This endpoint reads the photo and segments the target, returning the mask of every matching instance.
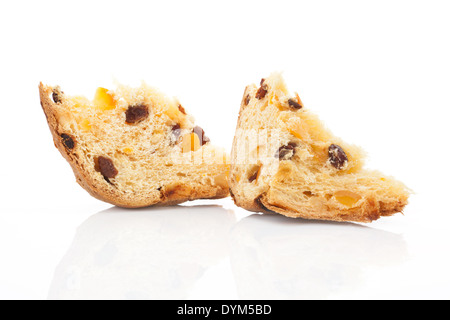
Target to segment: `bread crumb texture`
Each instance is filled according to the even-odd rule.
[[[274,73],[257,85],[250,85],[246,88],[242,101],[231,157],[231,170],[230,179],[231,193],[237,205],[252,211],[266,211],[279,213],[289,217],[297,218],[345,221],[370,222],[402,211],[407,204],[410,191],[404,184],[379,172],[363,169],[365,153],[359,147],[348,144],[333,135],[323,124],[316,115],[305,108],[298,94],[290,94],[280,73]]]
[[[209,198],[222,198],[228,195],[229,158],[223,149],[212,145],[202,129],[195,125],[193,117],[189,115],[177,99],[169,98],[158,90],[145,84],[137,88],[119,85],[116,90],[98,88],[92,100],[82,96],[71,96],[66,94],[58,87],[47,86],[41,83],[39,87],[41,102],[56,146],[71,165],[79,184],[95,197],[118,206],[134,208],[160,204],[175,204],[190,200]]]

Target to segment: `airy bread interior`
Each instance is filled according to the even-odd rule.
[[[189,115],[177,99],[168,97],[156,89],[144,84],[137,88],[120,85],[113,91],[99,87],[93,100],[80,96],[68,96],[59,89],[40,84],[41,103],[46,114],[56,145],[71,164],[79,183],[96,197],[119,206],[128,207],[141,207],[161,203],[177,203],[200,198],[220,198],[228,195],[228,184],[229,162],[223,149],[215,147],[211,144],[201,128],[195,126],[193,117]]]
[[[409,191],[401,182],[377,172],[364,169],[364,153],[360,148],[346,143],[332,134],[322,123],[316,115],[305,109],[298,95],[290,95],[280,74],[276,73],[263,80],[260,85],[251,85],[246,88],[242,102],[231,158],[231,192],[237,205],[255,211],[268,210],[277,212],[290,217],[344,221],[360,221],[367,222],[402,211],[407,202]]]

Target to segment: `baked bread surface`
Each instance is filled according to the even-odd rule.
[[[339,221],[370,222],[402,211],[408,201],[410,191],[404,184],[379,172],[363,169],[364,153],[359,147],[348,144],[333,135],[322,123],[317,116],[305,108],[298,94],[290,95],[280,73],[274,73],[259,84],[246,87],[242,101],[231,156],[230,192],[237,205],[251,211],[275,212],[293,218],[317,219]]]
[[[229,171],[229,160],[223,149],[212,146],[209,140],[202,129],[194,124],[194,120],[177,100],[166,96],[158,90],[143,84],[138,89],[120,85],[115,91],[98,88],[93,101],[81,96],[68,96],[58,87],[47,86],[41,83],[39,86],[41,105],[45,113],[55,145],[73,169],[77,182],[93,196],[101,200],[121,207],[134,208],[150,206],[156,204],[169,205],[197,199],[222,198],[229,195],[228,177]]]

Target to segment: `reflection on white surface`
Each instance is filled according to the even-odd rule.
[[[231,261],[240,299],[325,299],[347,293],[364,285],[364,275],[367,270],[375,270],[379,267],[401,264],[407,257],[406,245],[402,236],[356,224],[311,221],[290,219],[277,215],[252,215],[238,222],[231,235]]]
[[[400,235],[352,223],[339,223],[293,219],[278,215],[254,214],[237,221],[234,212],[218,206],[175,206],[175,207],[132,210],[113,208],[90,217],[78,228],[72,245],[56,269],[49,292],[48,299],[184,299],[192,297],[194,291],[199,298],[209,298],[213,292],[224,292],[232,287],[231,298],[248,299],[324,299],[344,296],[359,292],[378,271],[402,265],[408,257],[405,241]]]
[[[57,268],[49,292],[49,299],[182,299],[186,297],[189,290],[209,267],[215,264],[221,259],[228,256],[228,234],[235,221],[234,214],[218,206],[199,206],[187,207],[175,206],[177,207],[160,208],[145,210],[127,210],[113,208],[97,214],[88,219],[78,228],[73,244]]]

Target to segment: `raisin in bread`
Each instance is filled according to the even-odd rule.
[[[227,157],[223,149],[213,147],[202,129],[194,125],[194,120],[176,99],[169,98],[156,89],[143,84],[138,89],[120,85],[114,92],[99,87],[93,100],[78,96],[68,96],[57,87],[46,86],[41,83],[39,88],[41,102],[56,146],[72,167],[78,183],[96,198],[121,207],[135,208],[159,204],[175,204],[195,199],[222,198],[229,194],[228,178],[229,166]]]
[[[252,211],[269,211],[296,218],[367,222],[402,211],[407,203],[409,191],[402,183],[375,171],[370,171],[363,168],[364,153],[357,147],[347,144],[327,130],[316,115],[305,109],[298,95],[290,95],[280,74],[274,73],[268,78],[262,80],[260,85],[251,85],[246,88],[242,102],[231,157],[231,170],[230,179],[231,193],[237,205]]]

